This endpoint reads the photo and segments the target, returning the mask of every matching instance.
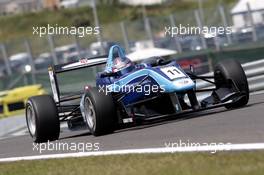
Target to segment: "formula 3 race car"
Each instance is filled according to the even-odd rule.
[[[68,121],[68,128],[73,129],[79,125],[86,125],[92,135],[98,136],[114,132],[117,129],[131,125],[136,125],[146,121],[175,116],[182,114],[220,107],[233,108],[237,108],[247,105],[249,98],[249,91],[247,79],[244,71],[239,62],[232,60],[228,60],[221,62],[216,65],[212,76],[201,76],[195,75],[192,66],[189,71],[185,71],[178,65],[176,61],[166,61],[161,58],[149,58],[140,63],[136,64],[130,61],[125,55],[121,47],[117,45],[111,47],[108,55],[103,57],[95,57],[87,59],[81,59],[80,61],[61,65],[55,65],[49,69],[49,73],[53,97],[49,95],[34,96],[29,99],[26,105],[26,119],[29,132],[35,142],[45,142],[49,140],[55,140],[59,138],[60,130],[60,123],[64,121]],[[57,78],[57,75],[66,72],[101,65],[105,65],[105,69],[101,72],[97,73],[96,82],[96,86],[86,85],[81,92],[66,95],[61,93]],[[196,89],[196,80],[210,82],[214,88]],[[207,92],[207,96],[200,100],[197,98],[197,94]]]

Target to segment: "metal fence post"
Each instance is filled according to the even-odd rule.
[[[247,11],[249,19],[250,25],[252,29],[252,35],[253,41],[257,41],[258,40],[255,26],[253,17],[250,5],[247,1],[247,5],[246,3],[247,7]]]
[[[225,28],[229,27],[228,26],[228,24],[226,16],[224,7],[223,7],[221,4],[218,8],[221,16],[222,22]],[[232,39],[230,35],[226,34],[225,34],[227,38],[228,44],[232,44]]]
[[[179,53],[183,52],[182,51],[182,48],[180,42],[179,41],[179,37],[178,36],[174,37],[175,44],[178,52]],[[176,27],[174,15],[172,14],[169,16],[171,27]]]
[[[124,43],[125,47],[127,52],[129,53],[130,51],[129,43],[127,31],[125,26],[125,22],[123,20],[120,24],[122,32]]]
[[[220,51],[219,37],[217,35],[212,39],[214,39],[214,43],[215,45],[216,51]]]
[[[102,47],[103,46],[102,43],[103,42],[102,35],[102,30],[99,23],[99,20],[97,12],[96,4],[95,0],[92,0],[92,5],[91,3],[94,18],[95,26],[95,27],[99,27],[99,34],[97,36],[97,42],[99,42],[101,47],[100,48],[101,54],[104,54],[105,51],[104,50]]]
[[[198,0],[199,14],[201,18],[202,23],[203,23],[205,19],[204,16],[203,3],[202,1],[204,0]]]
[[[32,49],[30,44],[28,40],[26,38],[25,41],[25,45],[27,52],[29,55],[29,62],[31,67],[31,71],[32,79],[33,84],[36,84],[36,77],[35,73],[36,75],[35,65],[33,59]]]
[[[154,46],[154,40],[151,28],[150,22],[148,17],[147,16],[145,6],[142,6],[143,11],[143,15],[144,25],[148,38],[150,39]]]
[[[11,69],[7,53],[5,44],[1,44],[1,49],[4,61],[5,66],[7,73],[8,76],[12,75],[12,69]]]
[[[105,50],[103,48],[102,30],[100,26],[99,19],[98,17],[96,4],[95,0],[93,0],[91,1],[92,5],[91,3],[94,19],[95,27],[99,27],[99,32],[97,36],[97,42],[101,43],[100,44],[100,54],[105,54]],[[95,66],[93,69],[93,73],[95,77],[96,75],[97,70]]]
[[[26,74],[23,74],[23,80],[24,86],[30,85],[29,84]]]
[[[74,37],[77,50],[79,58],[80,60],[82,55],[81,54],[81,49],[78,35],[74,35],[76,36]]]
[[[48,35],[48,40],[50,48],[51,54],[53,58],[53,64],[56,65],[58,64],[58,60],[55,50],[54,41],[52,35]]]
[[[203,27],[199,13],[199,11],[197,10],[194,11],[196,22],[199,28],[202,29]],[[202,33],[201,32],[200,36],[202,43],[202,45],[203,49],[207,49],[207,44],[205,39]]]

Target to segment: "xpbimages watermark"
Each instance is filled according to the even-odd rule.
[[[218,35],[222,35],[227,34],[227,35],[232,33],[232,27],[226,27],[218,26],[220,27],[212,26],[209,27],[207,26],[200,27],[196,26],[192,26],[188,24],[185,26],[181,24],[178,26],[173,26],[175,27],[169,26],[165,26],[164,30],[165,34],[165,36],[176,37],[174,36],[195,35],[206,35],[210,34],[213,38],[214,37]]]
[[[165,142],[164,145],[167,148],[194,148],[198,149],[202,147],[211,147],[212,149],[211,153],[216,153],[218,151],[227,151],[231,149],[228,147],[223,147],[221,150],[217,148],[219,147],[228,145],[232,145],[231,143],[215,142],[209,142],[211,143],[205,142],[193,142],[189,140],[185,141],[179,140],[176,142]]]
[[[98,27],[93,27],[89,26],[85,27],[77,27],[73,26],[69,27],[65,26],[59,26],[58,24],[54,25],[47,24],[49,25],[45,26],[33,26],[33,35],[38,35],[36,36],[42,37],[46,35],[72,35],[80,37],[84,37],[87,35],[98,35],[100,32],[100,28]]]
[[[107,95],[108,94],[112,92],[127,92],[132,93],[134,92],[139,93],[143,93],[145,95],[149,95],[153,93],[164,92],[165,92],[165,90],[164,85],[152,85],[148,84],[144,85],[139,85],[133,84],[121,85],[114,83],[115,84],[107,85],[99,85],[99,92],[104,93]]]
[[[98,143],[79,142],[69,142],[71,143],[64,142],[60,142],[56,141],[52,142],[49,141],[45,143],[33,143],[33,151],[36,151],[41,154],[42,153],[46,151],[65,151],[82,152],[99,151],[100,149],[100,144]]]

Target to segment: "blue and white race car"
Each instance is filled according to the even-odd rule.
[[[136,64],[127,58],[122,48],[117,45],[115,45],[110,48],[107,58],[101,57],[97,57],[86,59],[82,59],[77,62],[54,66],[49,69],[49,73],[53,97],[49,95],[36,96],[29,99],[26,105],[26,116],[28,129],[35,142],[44,142],[50,140],[55,140],[59,138],[60,128],[60,122],[67,121],[70,129],[80,125],[86,125],[92,134],[96,136],[110,133],[122,127],[138,124],[147,121],[178,116],[182,114],[220,107],[233,108],[241,107],[247,104],[249,99],[249,91],[247,79],[243,69],[238,62],[231,60],[224,61],[216,65],[212,76],[201,76],[195,75],[191,65],[190,71],[185,71],[178,65],[176,61],[166,61],[159,57],[151,58],[147,59],[140,63]],[[73,94],[66,96],[61,95],[57,79],[57,74],[70,71],[100,65],[105,65],[105,69],[101,72],[97,74],[95,87],[86,85],[81,93]],[[200,89],[196,89],[196,80],[198,79],[211,83],[214,88]],[[202,99],[198,100],[197,94],[207,92],[208,95]]]

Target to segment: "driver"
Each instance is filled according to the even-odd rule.
[[[113,45],[109,50],[109,52],[106,67],[104,72],[109,74],[113,73],[118,76],[121,76],[127,73],[132,71],[134,68],[135,67],[133,62],[128,58],[127,58],[123,49],[118,45]]]
[[[112,72],[115,73],[121,73],[119,74],[123,75],[133,70],[134,66],[133,62],[128,58],[126,57],[120,58],[122,57],[116,57],[113,61]]]

